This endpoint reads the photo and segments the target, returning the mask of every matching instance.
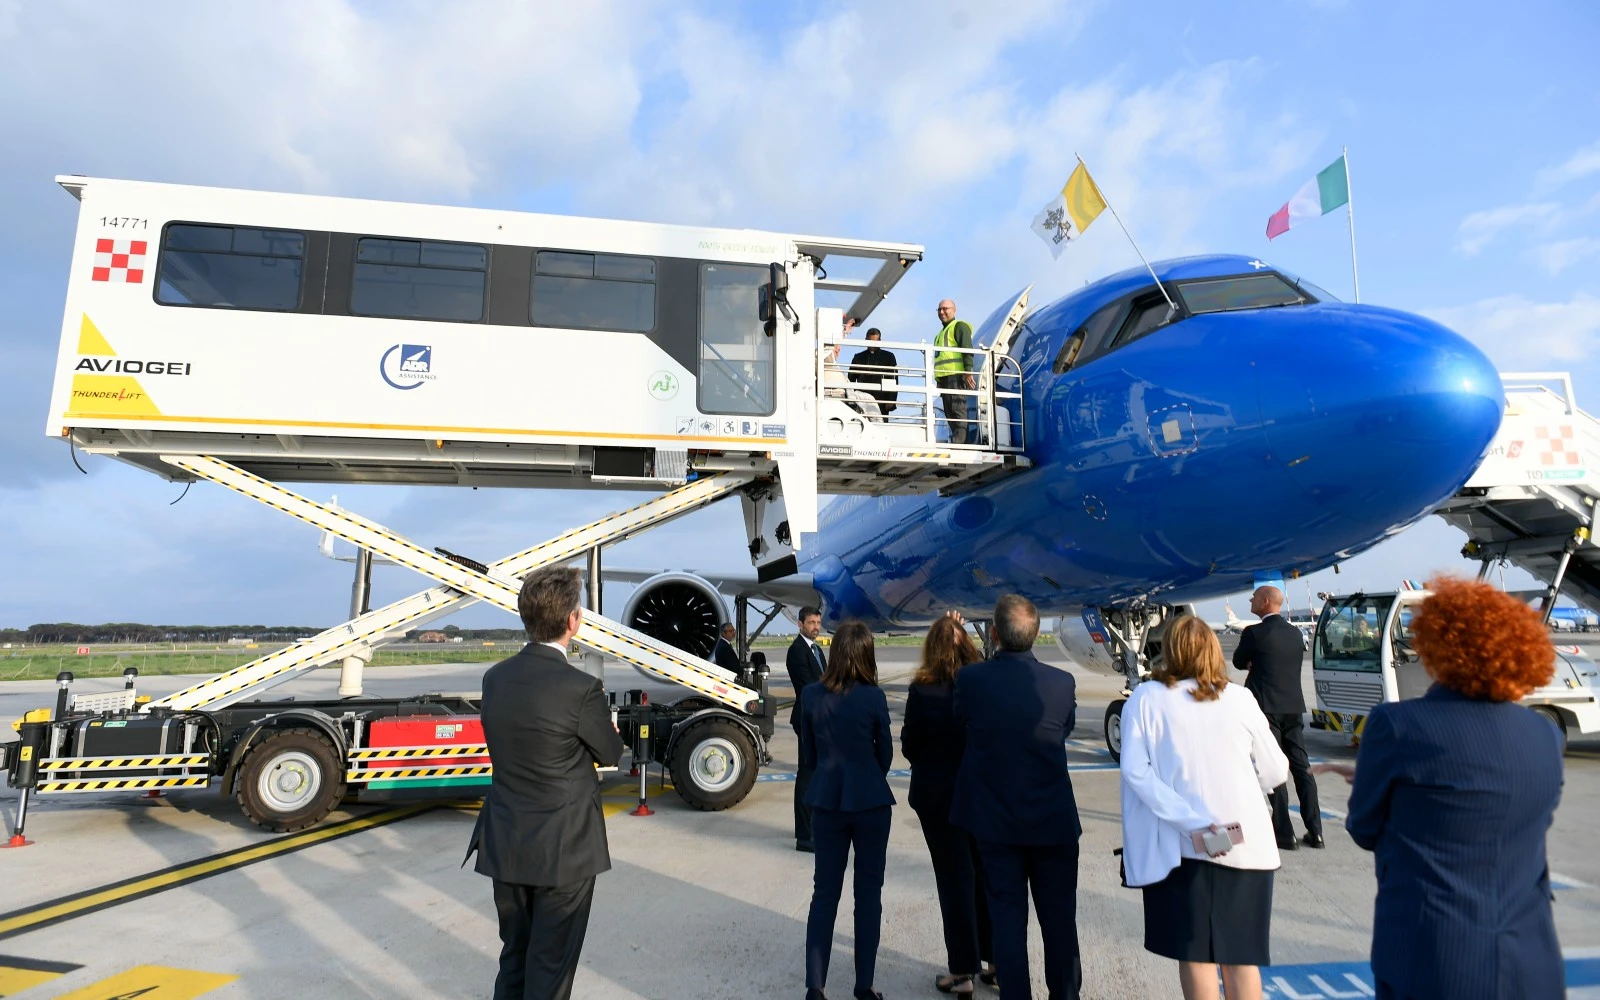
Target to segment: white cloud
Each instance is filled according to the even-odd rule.
[[[1537,176],[1536,183],[1543,190],[1552,189],[1595,173],[1600,173],[1600,140],[1577,151],[1565,161],[1558,165],[1541,171]]]
[[[1548,363],[1571,364],[1587,362],[1600,347],[1600,297],[1580,291],[1566,302],[1536,303],[1518,294],[1489,298],[1464,306],[1427,310],[1424,314],[1470,338],[1504,369],[1527,370],[1530,366]]]
[[[1470,256],[1479,252],[1502,232],[1515,227],[1542,227],[1550,225],[1560,214],[1561,205],[1551,202],[1510,205],[1495,209],[1475,212],[1465,217],[1458,227],[1456,246],[1457,251]]]
[[[1557,274],[1568,267],[1587,257],[1600,253],[1600,239],[1589,237],[1579,237],[1541,245],[1534,248],[1535,256],[1543,267],[1552,274]]]

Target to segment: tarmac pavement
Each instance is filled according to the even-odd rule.
[[[27,823],[33,846],[0,853],[0,996],[100,998],[488,997],[499,947],[488,881],[460,865],[474,818],[473,806],[433,801],[350,805],[310,832],[276,836],[257,829],[213,789],[145,798],[128,793],[35,798]],[[603,782],[614,870],[600,877],[575,996],[583,998],[798,997],[803,994],[802,954],[812,858],[793,849],[791,795],[796,750],[793,732],[781,726],[772,746],[775,759],[744,803],[721,814],[694,811],[650,774],[652,817],[630,816],[638,784],[621,773]],[[1087,999],[1178,996],[1175,964],[1142,951],[1142,897],[1119,886],[1113,848],[1120,844],[1118,775],[1100,743],[1104,708],[1118,694],[1118,681],[1078,671],[1080,708],[1069,754],[1082,821],[1079,921]],[[1366,996],[1355,981],[1287,966],[1363,962],[1369,948],[1374,887],[1371,856],[1355,847],[1341,828],[1347,786],[1333,775],[1319,782],[1328,848],[1286,854],[1274,888],[1273,957],[1282,985],[1268,978],[1269,996],[1304,999]],[[907,779],[890,778],[899,800],[889,850],[877,985],[889,998],[934,997],[933,978],[946,970],[932,873],[915,815],[904,804]],[[1600,949],[1600,860],[1590,848],[1600,785],[1600,739],[1572,740],[1563,803],[1548,838],[1558,930],[1581,974]],[[476,690],[484,665],[379,668],[368,672],[369,695]],[[0,720],[53,701],[53,682],[0,684]],[[879,661],[892,712],[898,717],[915,650],[883,649]],[[850,995],[850,905],[844,903],[836,931],[832,994]],[[338,671],[316,671],[279,689],[281,694],[331,694]],[[1307,730],[1313,757],[1351,759],[1343,737]],[[607,682],[613,689],[647,686],[631,668],[612,666]],[[187,679],[161,676],[140,685],[145,694],[177,689]],[[1035,926],[1032,944],[1035,993],[1043,997],[1042,956]],[[15,819],[16,791],[0,788],[0,817]],[[82,691],[118,689],[120,678],[80,681]]]

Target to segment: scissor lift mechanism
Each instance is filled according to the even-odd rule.
[[[701,508],[757,483],[757,472],[717,472],[487,565],[430,550],[359,515],[314,501],[218,459],[199,455],[162,455],[163,463],[278,509],[386,559],[437,580],[440,585],[360,615],[343,624],[167,696],[139,704],[134,689],[67,700],[65,686],[54,717],[47,711],[28,714],[21,727],[22,791],[15,841],[20,842],[30,792],[49,794],[204,787],[220,776],[228,793],[252,742],[276,725],[318,724],[342,757],[335,775],[296,774],[290,761],[287,781],[334,781],[343,786],[487,777],[486,746],[480,743],[402,747],[363,747],[362,709],[375,709],[382,715],[405,714],[391,699],[350,699],[328,702],[255,702],[263,692],[314,668],[352,659],[368,662],[375,647],[476,600],[516,613],[520,580],[540,568],[561,564]],[[656,760],[709,769],[714,777],[742,768],[753,781],[755,767],[767,761],[766,740],[772,729],[772,708],[760,679],[752,686],[731,672],[587,609],[575,641],[586,651],[633,665],[646,674],[693,691],[684,710],[627,703],[618,707],[619,726],[629,738],[653,719],[659,734],[649,747]],[[106,721],[136,728],[161,722],[161,752],[87,755],[71,750],[75,732]],[[692,747],[675,758],[674,733],[702,722],[711,754],[724,753],[728,739],[748,741],[749,761],[699,760]],[[475,703],[452,695],[403,700],[424,707],[423,714],[475,712]],[[686,781],[678,781],[679,792],[701,808],[721,808],[743,797],[749,783],[736,781],[711,801],[695,801]],[[256,811],[245,805],[252,819],[269,827],[292,828]],[[292,829],[315,821],[296,817]]]

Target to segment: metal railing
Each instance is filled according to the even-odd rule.
[[[889,429],[898,438],[947,448],[1021,453],[1025,444],[1022,411],[1022,376],[1016,359],[984,349],[941,348],[924,343],[852,341],[828,342],[819,353],[818,376],[821,397],[841,400],[869,423]],[[970,386],[939,386],[934,375],[935,354],[950,352],[970,357]],[[894,366],[851,364],[857,354],[871,346],[894,354]],[[958,400],[965,402],[965,412],[953,418],[947,411]],[[835,343],[840,348],[837,360],[831,354]]]

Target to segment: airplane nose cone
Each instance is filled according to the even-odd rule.
[[[1425,318],[1380,307],[1329,304],[1309,310],[1295,343],[1259,362],[1263,422],[1271,458],[1323,512],[1372,524],[1400,525],[1424,514],[1458,490],[1475,469],[1500,423],[1505,399],[1498,373],[1485,355],[1463,337]]]

